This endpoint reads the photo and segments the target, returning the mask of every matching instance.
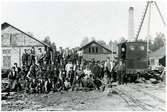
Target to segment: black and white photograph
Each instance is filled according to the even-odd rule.
[[[1,3],[1,61],[1,111],[162,111],[166,112],[166,42],[167,32],[166,28],[167,18],[167,4],[165,0],[153,1],[136,0],[86,1],[78,0],[80,1],[52,1],[47,0],[27,1],[18,1],[20,0],[8,1],[2,0]]]

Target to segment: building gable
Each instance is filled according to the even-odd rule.
[[[45,46],[43,45],[48,46],[38,40],[34,38],[30,35],[16,28],[11,25],[7,24],[9,23],[4,23],[3,25],[2,23],[1,32],[1,39],[2,43],[1,45],[5,47],[12,46],[16,47],[23,46]]]
[[[110,50],[101,45],[94,41],[91,42],[81,48],[83,51],[83,53],[88,54],[109,54],[112,52]]]

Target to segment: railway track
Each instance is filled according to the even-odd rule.
[[[143,92],[144,94],[149,96],[152,97],[152,98],[157,100],[162,103],[165,104],[165,101],[158,97],[149,93],[144,90],[136,88],[136,87],[131,86],[131,88],[132,88],[139,92]]]
[[[131,107],[132,110],[136,110],[145,111],[155,110],[155,107],[154,106],[144,102],[143,101],[138,99],[133,96],[134,95],[129,94],[129,92],[123,89],[115,88],[113,88],[117,91],[118,91],[119,94],[118,95],[127,103],[129,107]],[[158,108],[162,111],[164,111],[164,109],[160,108]]]

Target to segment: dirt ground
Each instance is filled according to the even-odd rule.
[[[149,111],[147,110],[154,111],[165,111],[165,85],[164,83],[152,84],[141,83],[135,84],[131,83],[131,84],[124,85],[120,85],[110,88],[107,89],[103,92],[98,91],[96,90],[87,92],[77,91],[73,92],[71,91],[62,93],[54,92],[56,93],[42,94],[29,94],[31,95],[20,93],[11,93],[11,96],[6,100],[2,100],[2,111],[18,111],[16,110],[23,111],[36,111],[40,110],[44,111],[49,110],[81,110],[99,110],[118,111],[116,110],[123,111]]]

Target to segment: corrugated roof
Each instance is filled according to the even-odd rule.
[[[33,39],[37,41],[45,46],[50,47],[49,45],[43,42],[42,42],[39,40],[28,34],[17,28],[6,22],[5,21],[2,25],[1,23],[1,30],[2,30],[10,26],[20,32]]]

